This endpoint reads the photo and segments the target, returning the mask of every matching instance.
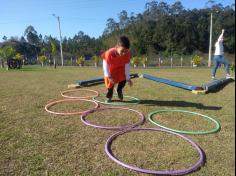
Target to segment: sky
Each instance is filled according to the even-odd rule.
[[[44,35],[50,35],[59,39],[58,21],[52,14],[60,17],[62,37],[72,37],[82,30],[86,35],[97,38],[102,35],[103,32],[106,27],[106,21],[108,18],[112,18],[118,21],[118,14],[123,10],[127,10],[129,17],[132,11],[135,14],[142,13],[145,9],[145,4],[151,0],[36,0],[0,0],[0,43],[4,35],[9,38],[12,36],[22,37],[24,34],[25,29],[30,25],[34,27],[38,34]],[[185,9],[191,9],[196,8],[198,9],[206,7],[207,0],[180,0]],[[221,3],[223,6],[235,4],[235,0],[215,0],[216,3]],[[177,0],[162,0],[169,4],[173,4]]]

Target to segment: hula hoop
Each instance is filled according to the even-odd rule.
[[[97,109],[92,109],[88,111],[83,113],[81,116],[81,121],[85,124],[89,126],[102,129],[113,130],[117,130],[129,128],[132,128],[136,126],[140,125],[144,122],[145,118],[143,114],[140,112],[129,108],[121,107],[105,107]],[[88,114],[93,113],[98,111],[109,110],[111,109],[119,109],[126,110],[134,112],[138,114],[140,119],[139,121],[131,125],[115,126],[102,126],[96,125],[86,121],[85,118]]]
[[[78,89],[74,90],[68,90],[61,92],[61,95],[66,98],[77,99],[87,99],[99,96],[99,95],[98,91],[93,90],[89,89]],[[95,95],[90,96],[78,97],[65,95],[66,93],[75,92],[77,91],[87,91],[95,93]]]
[[[160,110],[153,112],[148,115],[148,119],[154,124],[158,126],[167,130],[169,130],[177,133],[186,134],[207,134],[214,133],[220,130],[221,126],[219,122],[214,119],[210,117],[209,116],[194,112],[183,110]],[[162,112],[182,112],[196,115],[201,116],[208,120],[209,121],[210,121],[214,122],[215,126],[215,128],[209,131],[185,131],[169,128],[159,124],[152,119],[154,114],[160,113],[164,113]]]
[[[125,131],[121,131],[114,134],[110,137],[108,139],[105,145],[105,151],[109,158],[113,160],[113,161],[126,168],[139,172],[147,174],[162,175],[182,175],[187,174],[193,172],[197,170],[204,164],[205,160],[205,155],[203,151],[198,145],[188,138],[186,136],[176,133],[166,130],[158,128],[132,128],[134,129],[129,129]],[[112,152],[111,147],[113,140],[114,140],[119,136],[126,133],[133,131],[140,131],[138,130],[153,131],[159,131],[172,134],[184,139],[185,140],[188,142],[195,148],[199,155],[199,159],[195,164],[190,167],[186,169],[177,170],[173,171],[163,171],[149,170],[143,169],[133,166],[123,163],[123,162],[116,158]]]
[[[129,98],[135,100],[135,102],[131,103],[123,103],[125,102],[118,103],[114,103],[110,102],[112,103],[108,103],[101,101],[95,99],[98,97],[93,97],[93,100],[101,104],[109,105],[118,106],[124,106],[129,105],[133,104],[131,105],[135,104],[139,104],[140,102],[141,101],[137,98],[130,96],[124,96],[124,98]],[[117,95],[114,96],[117,97]]]
[[[91,102],[95,104],[95,108],[98,108],[99,106],[99,104],[94,101],[85,99],[61,99],[63,100],[59,100],[51,102],[45,106],[45,110],[50,113],[58,115],[79,115],[87,111],[88,111],[88,110],[80,112],[56,112],[49,110],[50,107],[56,105],[54,104],[58,104],[64,102],[84,101]]]

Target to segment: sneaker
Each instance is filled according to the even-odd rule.
[[[213,77],[212,75],[212,80],[217,80],[214,75]]]
[[[112,102],[111,98],[107,98],[109,99],[105,100],[105,103],[111,103]]]
[[[227,80],[229,78],[233,78],[234,80],[234,77],[232,75],[228,74],[226,76]]]

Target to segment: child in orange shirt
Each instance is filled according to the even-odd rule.
[[[106,51],[102,54],[104,75],[105,85],[107,89],[107,95],[106,93],[107,101],[105,102],[111,102],[111,101],[113,94],[114,85],[118,83],[117,90],[118,97],[122,102],[123,100],[123,95],[122,91],[125,86],[126,82],[128,82],[129,86],[132,86],[132,82],[130,78],[130,60],[131,54],[129,50],[130,46],[130,44],[129,39],[125,36],[121,36],[118,40],[117,45],[113,48],[111,48]]]

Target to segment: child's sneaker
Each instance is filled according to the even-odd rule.
[[[228,79],[229,78],[233,78],[234,80],[234,77],[232,75],[228,74],[226,74],[226,78]]]
[[[111,98],[107,98],[109,99],[105,100],[105,103],[111,103],[112,102]]]

